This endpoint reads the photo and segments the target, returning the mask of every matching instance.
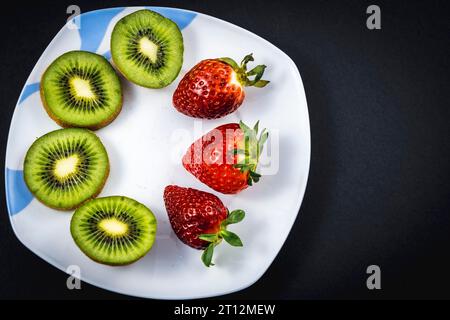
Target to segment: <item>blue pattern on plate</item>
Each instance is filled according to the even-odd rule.
[[[182,30],[188,26],[194,19],[196,17],[196,13],[179,9],[176,9],[164,7],[146,7],[149,9],[159,13],[167,18],[168,18],[176,23],[181,30]]]
[[[80,26],[79,33],[81,41],[81,46],[80,50],[84,50],[93,52],[97,52],[100,45],[105,35],[107,29],[111,21],[114,17],[126,8],[121,7],[108,9],[98,10],[86,13],[80,15]],[[11,216],[17,214],[22,210],[33,200],[33,196],[28,189],[23,178],[23,171],[6,168],[5,182],[8,211]],[[159,7],[146,7],[157,12],[174,21],[178,26],[182,30],[188,26],[196,17],[196,13],[178,9]],[[19,100],[19,104],[31,95],[39,90],[39,82],[35,83],[27,84],[24,88]],[[102,54],[106,59],[110,60],[111,56],[110,50]]]
[[[19,99],[19,104],[21,103],[28,97],[39,90],[39,82],[35,83],[29,84],[27,84],[24,88],[22,93]]]
[[[6,168],[5,176],[6,190],[6,196],[8,211],[11,216],[17,214],[23,209],[33,200],[33,196],[28,189],[25,183],[22,170],[14,170]]]
[[[103,39],[110,22],[115,16],[124,10],[124,8],[112,8],[110,9],[100,10],[86,13],[80,15],[80,27],[79,32],[81,40],[81,46],[80,50],[88,51],[96,53]]]
[[[107,60],[110,60],[111,58],[111,52],[109,49],[108,51],[102,54]]]

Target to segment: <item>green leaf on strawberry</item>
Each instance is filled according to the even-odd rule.
[[[254,61],[253,54],[249,54],[244,57],[240,65],[234,60],[228,57],[224,57],[216,59],[227,64],[232,67],[232,68],[237,74],[238,81],[244,86],[246,87],[250,86],[254,86],[260,88],[265,87],[271,81],[265,80],[261,80],[267,65],[258,65],[249,71],[247,71],[247,66],[248,62]],[[253,77],[251,76],[255,76],[252,81],[249,77]]]
[[[241,129],[244,133],[244,137],[243,142],[239,148],[233,150],[234,155],[240,155],[243,157],[238,157],[238,162],[233,166],[238,169],[243,173],[248,172],[247,184],[250,186],[254,183],[258,182],[261,176],[256,171],[259,159],[263,149],[263,147],[266,142],[268,138],[269,134],[264,128],[258,138],[259,125],[259,121],[254,125],[253,129],[251,128],[241,121],[240,121],[239,125]]]
[[[212,259],[213,254],[215,245],[216,244],[212,243],[203,251],[201,258],[205,266],[208,267],[213,266]]]
[[[209,242],[217,242],[218,240],[218,235],[216,234],[202,234],[198,236],[199,239]]]
[[[240,239],[236,234],[232,232],[227,230],[223,230],[222,232],[221,230],[221,237],[227,242],[231,245],[234,246],[238,247],[242,247],[243,245]]]
[[[227,219],[223,220],[217,233],[203,234],[199,235],[198,238],[205,241],[209,242],[209,244],[204,251],[201,258],[206,267],[212,266],[212,258],[214,250],[214,247],[218,245],[222,240],[224,240],[231,245],[237,247],[241,247],[244,245],[238,235],[226,229],[228,225],[237,223],[243,220],[245,216],[245,212],[240,209],[228,212]]]
[[[240,222],[244,219],[245,215],[245,213],[243,210],[239,209],[237,209],[228,214],[228,216],[226,220],[225,221],[227,225],[232,224],[234,224]]]

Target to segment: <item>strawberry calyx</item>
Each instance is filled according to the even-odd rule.
[[[257,167],[261,153],[262,153],[263,147],[268,138],[269,134],[264,128],[258,138],[259,124],[258,120],[252,129],[246,125],[240,120],[239,126],[244,133],[244,137],[243,141],[238,148],[233,150],[234,154],[237,155],[238,159],[236,164],[233,166],[238,169],[243,173],[248,172],[248,176],[247,183],[250,186],[254,183],[258,182],[261,176],[260,174],[256,172]]]
[[[237,247],[242,247],[243,245],[238,235],[226,229],[228,225],[237,223],[243,220],[245,216],[245,212],[239,209],[231,212],[231,214],[227,209],[227,218],[221,222],[220,226],[219,231],[215,233],[203,234],[199,235],[198,238],[205,241],[209,242],[209,244],[203,252],[201,257],[202,261],[207,268],[214,265],[212,262],[212,258],[214,251],[215,246],[221,243],[222,239],[231,245]]]
[[[226,57],[219,58],[218,60],[230,65],[237,74],[237,79],[241,85],[246,86],[253,86],[259,88],[265,87],[270,81],[261,79],[267,66],[265,65],[258,65],[249,71],[247,71],[247,66],[248,62],[254,61],[253,54],[248,54],[250,55],[245,56],[240,65],[234,60],[230,58]],[[248,77],[254,76],[253,80]]]

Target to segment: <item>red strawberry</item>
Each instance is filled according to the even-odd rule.
[[[182,162],[185,169],[211,188],[219,192],[226,194],[235,194],[250,186],[255,182],[258,182],[261,175],[256,172],[258,161],[264,145],[268,137],[268,133],[263,129],[258,139],[258,121],[252,130],[241,121],[239,124],[233,123],[222,125],[212,130],[192,144],[184,156]]]
[[[259,65],[247,72],[247,63],[254,60],[251,53],[243,59],[240,66],[233,60],[229,58],[209,59],[201,61],[195,66],[183,77],[173,95],[173,104],[178,111],[191,117],[212,119],[222,117],[235,111],[243,102],[245,95],[243,87],[247,86],[264,87],[270,82],[261,79],[266,67],[265,65]],[[248,79],[249,76],[256,76],[253,80]]]
[[[211,262],[214,248],[223,239],[233,246],[243,246],[240,238],[235,234],[227,230],[227,226],[242,221],[245,215],[244,211],[240,210],[235,210],[230,213],[218,197],[213,194],[190,188],[185,188],[173,185],[168,185],[164,191],[164,199],[166,208],[172,228],[179,239],[187,245],[197,249],[205,249],[202,255],[202,260],[206,266],[214,265]]]

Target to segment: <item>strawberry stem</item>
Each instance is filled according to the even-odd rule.
[[[223,57],[216,60],[221,61],[230,65],[237,74],[239,82],[244,86],[253,86],[258,88],[262,88],[266,86],[270,81],[261,79],[267,66],[265,65],[258,65],[249,71],[247,71],[247,66],[248,62],[254,61],[253,54],[250,54],[245,56],[240,65],[236,61],[232,59],[227,57]],[[250,79],[250,77],[254,76],[253,80]]]
[[[239,209],[231,212],[228,211],[226,219],[221,222],[220,228],[218,232],[213,234],[202,234],[197,237],[200,239],[209,242],[209,244],[204,250],[202,254],[201,259],[205,266],[208,267],[213,266],[212,259],[214,251],[214,247],[218,245],[223,239],[232,246],[239,247],[243,246],[242,242],[238,235],[226,229],[228,225],[237,223],[243,220],[245,216],[245,212]]]
[[[257,167],[260,155],[261,155],[264,145],[268,138],[269,133],[264,128],[258,138],[259,125],[259,121],[254,125],[253,129],[244,124],[241,120],[239,124],[241,129],[244,133],[244,139],[243,148],[238,148],[233,150],[234,155],[242,155],[242,157],[238,157],[238,162],[233,166],[238,169],[243,173],[247,172],[249,173],[247,183],[250,186],[259,181],[261,175],[256,172]]]

